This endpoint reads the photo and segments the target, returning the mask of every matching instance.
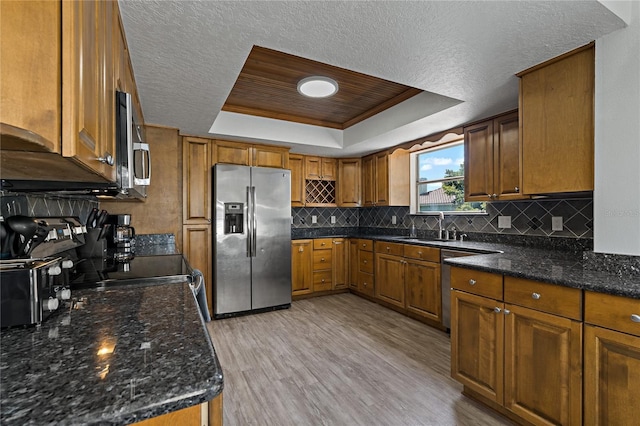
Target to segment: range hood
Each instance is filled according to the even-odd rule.
[[[131,198],[122,190],[117,187],[115,183],[76,182],[66,181],[49,181],[31,180],[9,179],[2,179],[0,186],[1,191],[13,192],[44,193],[62,195],[81,195],[94,196],[107,199],[124,199],[136,201],[136,199]]]

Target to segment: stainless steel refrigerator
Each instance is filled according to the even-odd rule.
[[[221,164],[213,166],[213,214],[215,222],[213,244],[213,296],[214,318],[221,318],[235,314],[289,307],[291,303],[291,215],[290,198],[291,178],[289,170]]]

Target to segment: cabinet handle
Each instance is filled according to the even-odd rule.
[[[363,260],[363,263],[366,264],[367,264],[367,260]]]
[[[366,287],[367,285],[366,281],[365,283],[364,281],[363,286]]]
[[[325,279],[322,279],[321,282],[324,283],[325,281]]]
[[[519,187],[517,186],[514,188],[516,193],[519,193]]]
[[[495,307],[494,310],[495,313],[500,313],[502,311],[501,308],[497,307]]]
[[[419,256],[422,256],[422,252],[420,250],[418,253]]]
[[[301,247],[299,247],[298,251],[301,252],[303,252],[305,250]]]
[[[325,260],[325,258],[321,258],[321,262],[324,262]]]
[[[386,249],[388,251],[390,251],[390,247],[387,246]]]
[[[506,309],[504,309],[503,312],[505,315],[509,315],[510,314],[510,310]]]
[[[107,165],[112,166],[114,165],[114,160],[112,155],[108,153],[104,153],[106,154],[102,157],[97,158],[98,161]]]
[[[469,282],[470,285],[473,286],[476,284],[476,280],[472,279],[470,279]]]
[[[325,244],[325,242],[323,242],[322,241],[321,246],[324,246]]]
[[[365,247],[366,249],[366,245],[367,246],[365,242],[364,244],[363,242],[362,247]]]
[[[534,292],[533,294],[532,292],[532,298],[536,300],[540,299],[541,295],[538,293]]]
[[[640,315],[634,314],[632,314],[630,318],[632,322],[640,323]]]
[[[497,198],[497,194],[493,193],[495,194],[492,194],[492,198],[495,199]]]

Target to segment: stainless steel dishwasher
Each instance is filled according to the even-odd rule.
[[[451,289],[450,272],[451,266],[443,262],[444,259],[448,258],[470,256],[478,253],[455,250],[441,249],[441,283],[442,305],[442,323],[449,331],[451,323],[451,317],[450,313],[451,307],[451,301],[450,297]]]

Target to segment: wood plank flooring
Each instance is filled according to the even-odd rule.
[[[513,423],[460,394],[462,386],[450,378],[450,338],[444,333],[349,293],[294,301],[291,309],[209,322],[208,327],[224,372],[224,422],[226,426],[247,425],[509,425]]]

